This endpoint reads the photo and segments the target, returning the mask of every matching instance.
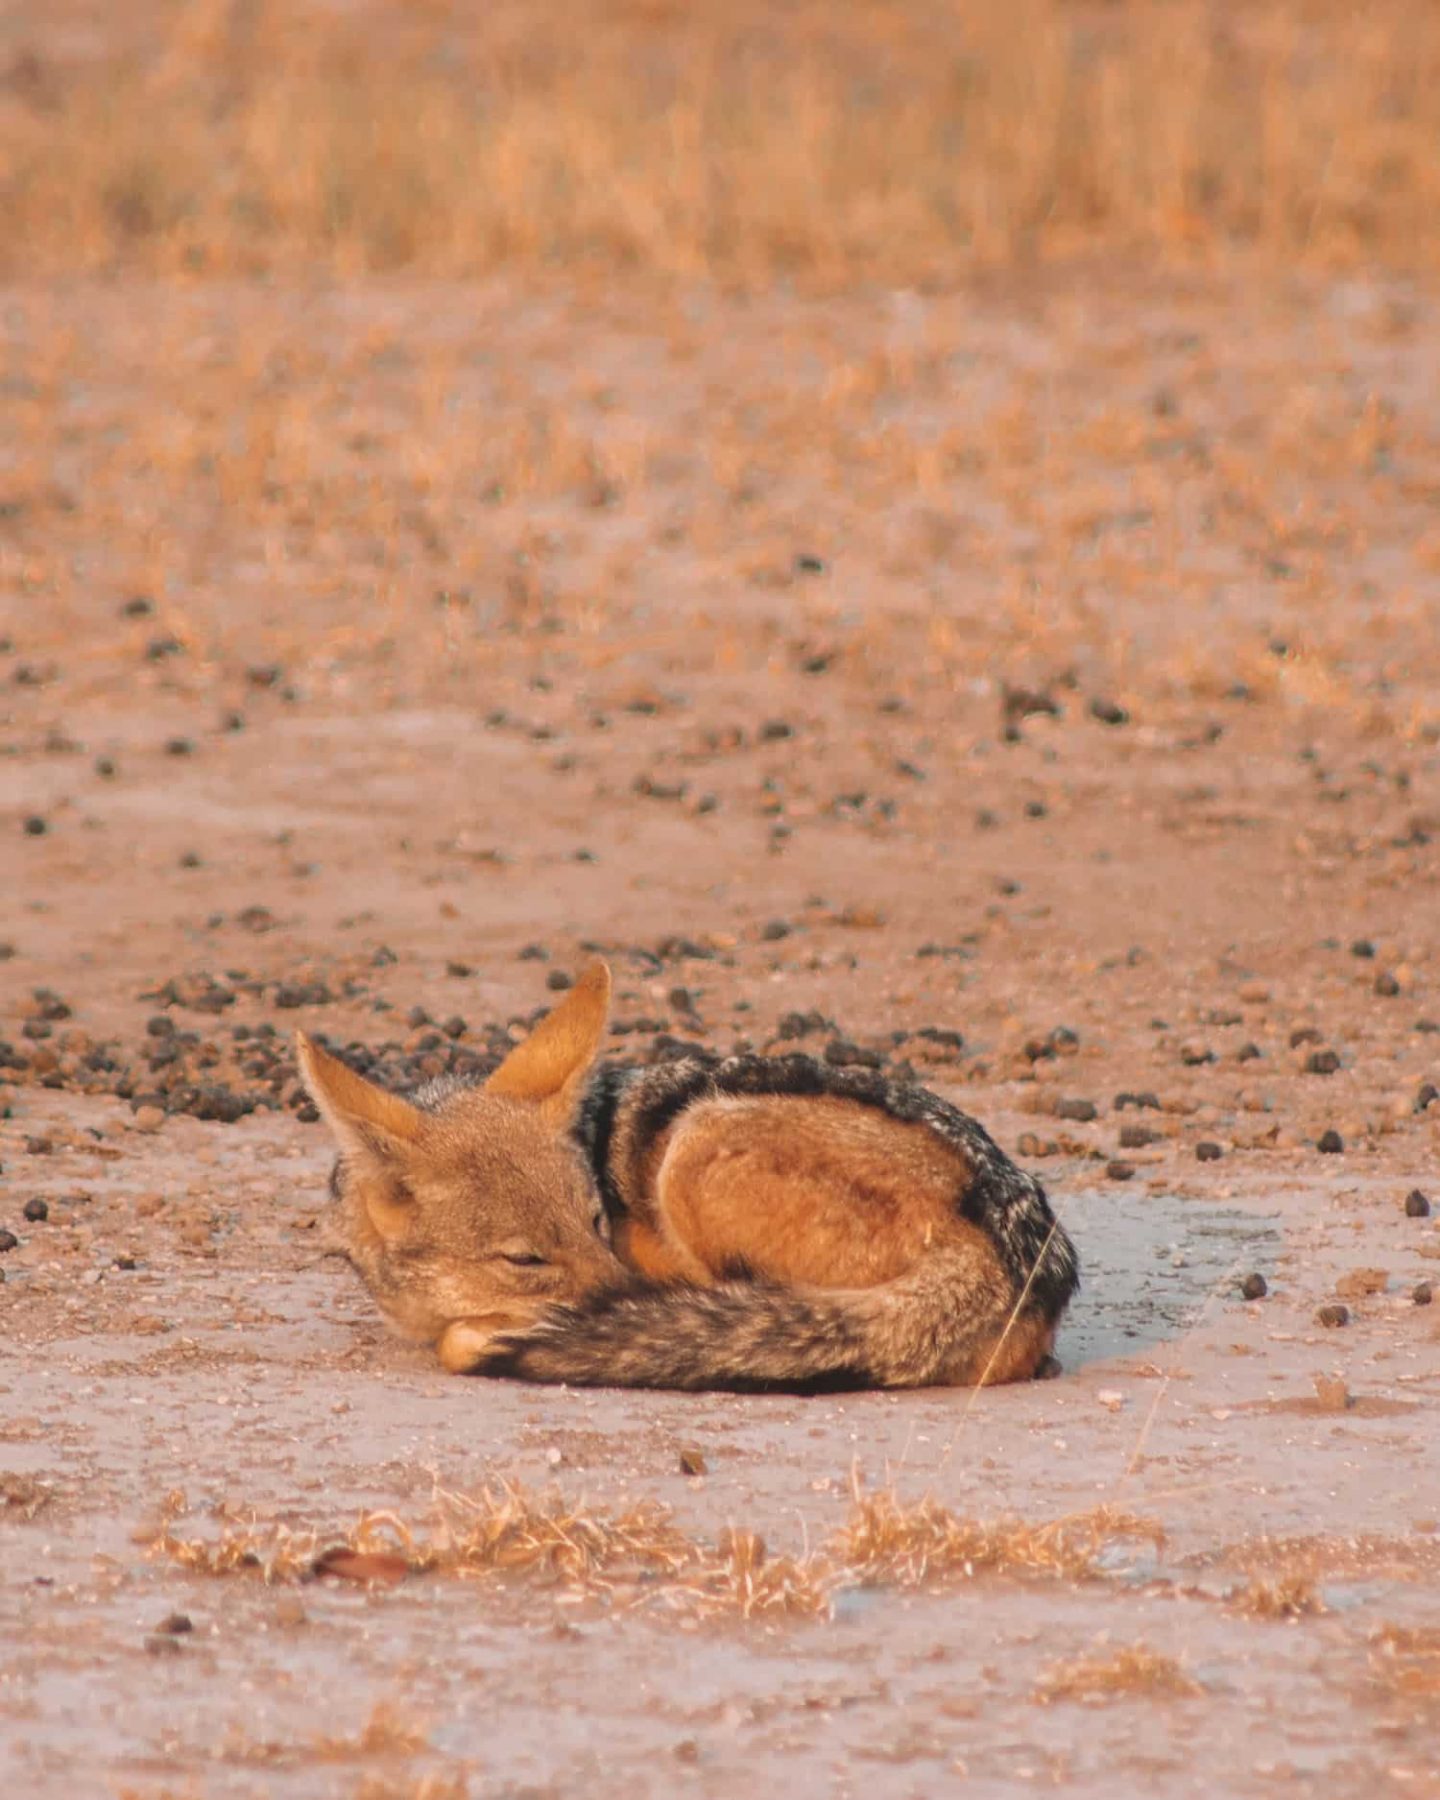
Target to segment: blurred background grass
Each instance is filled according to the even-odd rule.
[[[1440,262],[1440,5],[1424,0],[970,0],[788,0],[584,0],[498,0],[469,6],[441,0],[116,0],[107,7],[55,0],[42,11],[14,5],[0,25],[0,270],[12,276],[123,267],[198,275],[406,269],[436,276],[578,264],[753,287],[786,277],[822,284],[938,282],[960,269],[1095,252],[1190,260],[1246,251],[1284,261],[1432,269]]]

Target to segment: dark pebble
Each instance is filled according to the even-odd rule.
[[[1313,1027],[1301,1027],[1292,1031],[1289,1038],[1289,1044],[1292,1049],[1298,1048],[1306,1044],[1318,1044],[1323,1040],[1320,1031]]]
[[[547,990],[558,992],[569,990],[573,985],[573,977],[566,971],[559,969],[553,969],[548,974],[546,980]]]
[[[1241,1063],[1262,1058],[1263,1053],[1255,1043],[1247,1042],[1236,1051],[1236,1061]]]
[[[792,933],[792,926],[784,920],[775,919],[766,923],[761,932],[761,940],[767,942],[773,942],[785,939]]]
[[[1327,1050],[1312,1052],[1305,1062],[1306,1072],[1319,1075],[1331,1075],[1340,1068],[1340,1057],[1334,1050]]]
[[[1320,1307],[1315,1315],[1318,1323],[1328,1328],[1339,1328],[1348,1324],[1350,1316],[1348,1308],[1340,1303],[1329,1303]]]
[[[1427,1306],[1431,1304],[1432,1298],[1432,1284],[1427,1281],[1420,1281],[1412,1291],[1412,1299],[1414,1304],[1420,1306]]]
[[[116,765],[113,759],[109,757],[101,757],[96,759],[94,766],[96,774],[105,779],[113,778],[116,774]]]
[[[698,1448],[688,1447],[681,1449],[678,1460],[679,1471],[686,1476],[699,1476],[707,1473],[708,1467],[705,1456]]]
[[[1440,1100],[1440,1089],[1433,1083],[1427,1082],[1422,1084],[1418,1091],[1414,1108],[1415,1112],[1421,1113],[1427,1110],[1429,1106]]]
[[[794,727],[787,721],[780,719],[771,719],[763,722],[760,728],[759,737],[762,742],[782,741],[794,737]]]
[[[19,1239],[7,1229],[0,1228],[0,1253],[7,1252],[18,1247]]]
[[[1128,1108],[1161,1111],[1161,1104],[1157,1095],[1148,1090],[1133,1093],[1125,1091],[1116,1094],[1113,1102],[1115,1111],[1119,1112]]]
[[[1344,1151],[1344,1143],[1340,1134],[1333,1129],[1327,1129],[1318,1140],[1316,1147],[1319,1152],[1326,1154],[1338,1154]]]
[[[42,1198],[36,1197],[27,1201],[23,1208],[23,1215],[28,1222],[44,1222],[49,1216],[48,1203]]]
[[[1091,1122],[1098,1118],[1098,1109],[1093,1101],[1081,1098],[1060,1098],[1054,1108],[1054,1117],[1063,1120],[1077,1122]]]
[[[1113,726],[1119,726],[1128,723],[1130,716],[1126,710],[1113,701],[1100,697],[1096,697],[1090,701],[1089,711],[1092,717],[1100,722]]]
[[[185,737],[176,737],[167,740],[164,747],[166,754],[175,757],[181,757],[193,754],[195,749],[194,741]]]
[[[1377,955],[1375,945],[1370,940],[1358,939],[1352,942],[1350,946],[1350,953],[1357,958],[1372,959]]]
[[[1376,995],[1382,997],[1396,997],[1401,993],[1400,984],[1393,974],[1387,971],[1383,971],[1376,976],[1373,986]]]
[[[1128,1181],[1133,1177],[1136,1171],[1133,1164],[1120,1159],[1113,1159],[1106,1164],[1106,1173],[1108,1178],[1115,1181]]]
[[[193,1623],[189,1616],[183,1613],[176,1612],[167,1616],[156,1628],[158,1632],[173,1635],[180,1635],[194,1631]]]
[[[121,608],[122,616],[132,618],[148,617],[154,613],[154,602],[149,596],[137,595],[125,601]]]
[[[25,834],[34,837],[45,835],[48,829],[48,822],[40,815],[30,815],[24,819],[23,829]]]
[[[1161,1135],[1142,1125],[1129,1124],[1122,1127],[1120,1134],[1120,1148],[1125,1149],[1136,1149],[1146,1147],[1158,1141]]]
[[[855,1066],[871,1068],[881,1068],[883,1059],[877,1050],[861,1046],[849,1040],[840,1038],[831,1040],[825,1047],[824,1060],[831,1066]]]
[[[1404,1208],[1406,1216],[1414,1218],[1428,1217],[1431,1212],[1431,1205],[1427,1196],[1418,1188],[1413,1190],[1407,1195]]]
[[[161,636],[153,639],[147,644],[145,654],[148,661],[160,661],[169,657],[183,654],[183,646],[179,640],[172,636]]]
[[[1268,1285],[1265,1277],[1258,1272],[1252,1272],[1244,1278],[1240,1290],[1243,1298],[1250,1301],[1264,1298],[1268,1292]]]
[[[1198,1161],[1205,1162],[1220,1160],[1223,1153],[1220,1145],[1212,1141],[1203,1141],[1196,1144],[1196,1156]]]
[[[459,979],[465,979],[473,976],[474,970],[472,966],[464,962],[451,960],[446,965],[446,972],[449,977]]]

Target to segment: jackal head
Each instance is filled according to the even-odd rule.
[[[570,1132],[605,1031],[610,989],[609,970],[598,960],[587,967],[565,998],[480,1086],[455,1090],[423,1108],[370,1083],[298,1032],[297,1051],[304,1083],[339,1144],[336,1184],[347,1252],[390,1325],[403,1336],[437,1344],[443,1363],[457,1369],[472,1365],[477,1347],[495,1333],[527,1326],[552,1302],[571,1301],[620,1273],[590,1167]]]

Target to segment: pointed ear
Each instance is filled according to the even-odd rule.
[[[405,1101],[368,1081],[313,1043],[304,1032],[297,1032],[295,1042],[300,1071],[309,1095],[331,1129],[342,1151],[359,1157],[388,1162],[418,1137],[425,1116]]]
[[[600,1050],[608,1016],[611,982],[610,973],[604,961],[596,960],[587,965],[568,994],[506,1058],[485,1083],[488,1093],[540,1103],[557,1122],[567,1122],[577,1108],[585,1080]]]

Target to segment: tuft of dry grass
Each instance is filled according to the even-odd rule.
[[[1151,1522],[1108,1508],[1038,1525],[1018,1519],[986,1524],[959,1518],[929,1498],[910,1506],[889,1492],[858,1497],[850,1520],[829,1546],[838,1562],[864,1583],[918,1587],[949,1577],[996,1573],[1054,1576],[1072,1580],[1094,1579],[1103,1572],[1099,1557],[1102,1549],[1119,1541],[1145,1539],[1160,1547],[1164,1534]]]
[[[1284,1620],[1317,1615],[1327,1610],[1312,1580],[1302,1575],[1293,1574],[1272,1580],[1256,1577],[1227,1596],[1227,1602],[1233,1610],[1261,1619]]]
[[[345,273],[410,266],[438,274],[574,263],[752,283],[786,272],[823,280],[923,281],[961,261],[981,264],[1104,246],[1184,256],[1248,243],[1287,258],[1440,263],[1440,14],[1424,0],[1263,0],[1239,10],[1200,0],[1137,0],[1123,8],[1091,8],[1066,0],[853,0],[846,7],[739,0],[725,8],[594,0],[582,18],[538,0],[506,0],[459,12],[367,0],[343,9],[273,0],[246,6],[133,0],[113,10],[94,50],[38,26],[0,74],[0,209],[8,223],[0,256],[11,271],[134,264],[181,273],[248,273],[327,264]]]
[[[220,1757],[224,1762],[244,1766],[287,1767],[317,1763],[342,1763],[364,1758],[398,1759],[415,1757],[428,1749],[428,1734],[423,1724],[392,1701],[380,1701],[374,1706],[359,1732],[346,1736],[322,1734],[297,1742],[252,1738],[237,1730],[221,1746]]]
[[[150,1552],[194,1573],[221,1576],[250,1573],[271,1584],[304,1581],[331,1575],[380,1588],[407,1577],[439,1573],[474,1579],[514,1577],[544,1581],[570,1603],[599,1599],[628,1611],[646,1607],[680,1619],[829,1617],[838,1593],[861,1585],[916,1589],[983,1574],[1089,1580],[1105,1575],[1100,1554],[1106,1545],[1138,1538],[1161,1542],[1155,1525],[1107,1509],[1038,1526],[1015,1520],[992,1525],[959,1518],[929,1499],[910,1505],[890,1493],[856,1499],[850,1520],[817,1551],[801,1557],[772,1556],[756,1532],[730,1528],[710,1547],[682,1533],[665,1508],[644,1504],[614,1512],[570,1503],[556,1495],[534,1497],[509,1483],[469,1496],[438,1488],[432,1516],[418,1531],[393,1512],[369,1512],[345,1530],[325,1532],[252,1516],[222,1520],[218,1532],[192,1536],[179,1530],[184,1498],[173,1496],[163,1521],[147,1541]]]
[[[1034,1692],[1035,1702],[1046,1705],[1068,1700],[1099,1704],[1130,1697],[1194,1697],[1203,1691],[1177,1660],[1140,1643],[1111,1652],[1084,1657],[1050,1668]]]

